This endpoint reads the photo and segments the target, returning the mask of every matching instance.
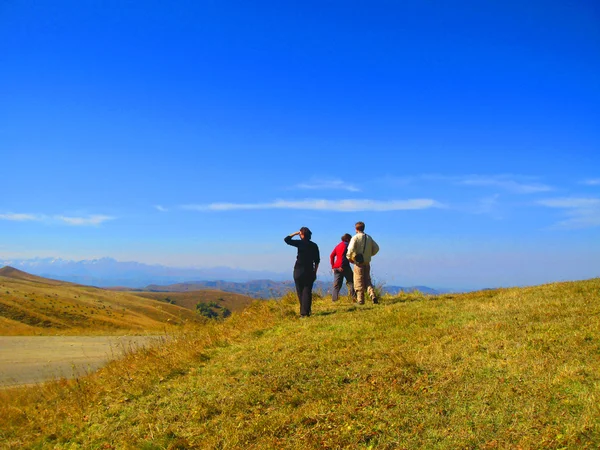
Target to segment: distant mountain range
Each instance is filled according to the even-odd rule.
[[[294,285],[288,274],[265,271],[251,271],[226,267],[202,268],[178,268],[159,265],[152,265],[136,262],[120,262],[112,258],[74,261],[57,258],[33,258],[31,259],[0,259],[0,267],[9,266],[39,276],[82,284],[100,287],[117,287],[150,291],[172,291],[183,292],[193,290],[216,289],[261,298],[279,297],[287,292],[294,290]],[[401,287],[397,286],[384,286],[384,291],[393,294],[403,291],[408,292],[417,290],[429,294],[437,294],[448,290],[437,290],[424,286]],[[315,292],[331,293],[331,281],[316,281]]]
[[[227,267],[197,268],[181,268],[158,265],[152,265],[136,262],[121,262],[109,257],[97,259],[76,261],[57,258],[7,259],[0,259],[0,266],[10,266],[35,275],[99,287],[121,286],[132,288],[141,288],[151,284],[158,284],[165,285],[200,280],[225,280],[241,282],[259,279],[269,279],[282,281],[288,278],[287,274],[260,270],[252,271]]]

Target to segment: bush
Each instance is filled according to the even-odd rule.
[[[211,319],[219,317],[218,313],[213,310],[208,304],[204,303],[198,303],[196,306],[196,312],[201,315],[203,316]]]
[[[196,312],[201,315],[210,319],[225,318],[229,317],[232,314],[230,310],[217,304],[215,301],[207,303],[198,303],[196,306]]]

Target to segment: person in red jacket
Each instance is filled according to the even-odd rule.
[[[352,237],[351,235],[346,233],[341,237],[341,241],[333,250],[330,256],[330,261],[334,276],[332,297],[332,301],[335,302],[338,300],[339,294],[344,279],[345,277],[349,295],[356,302],[356,295],[353,283],[353,272],[346,255],[348,244]]]

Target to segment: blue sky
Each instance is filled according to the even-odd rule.
[[[119,260],[196,267],[226,266],[291,272],[296,253],[282,239],[302,226],[309,226],[325,260],[318,277],[329,279],[327,257],[341,236],[362,219],[382,250],[373,262],[374,277],[388,284],[459,288],[513,286],[600,276],[600,7],[596,1],[461,1],[287,2],[179,1],[14,1],[0,2],[0,150],[2,194],[0,198],[0,259],[45,256],[80,259],[110,256]]]

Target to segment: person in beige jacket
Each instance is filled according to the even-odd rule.
[[[354,264],[353,272],[354,276],[354,287],[356,292],[358,304],[364,304],[365,294],[366,289],[374,304],[378,304],[379,302],[372,284],[370,272],[370,266],[371,258],[378,253],[379,249],[378,245],[372,237],[364,233],[365,226],[364,222],[357,222],[355,226],[356,234],[352,238],[348,246],[347,255],[348,260]]]

